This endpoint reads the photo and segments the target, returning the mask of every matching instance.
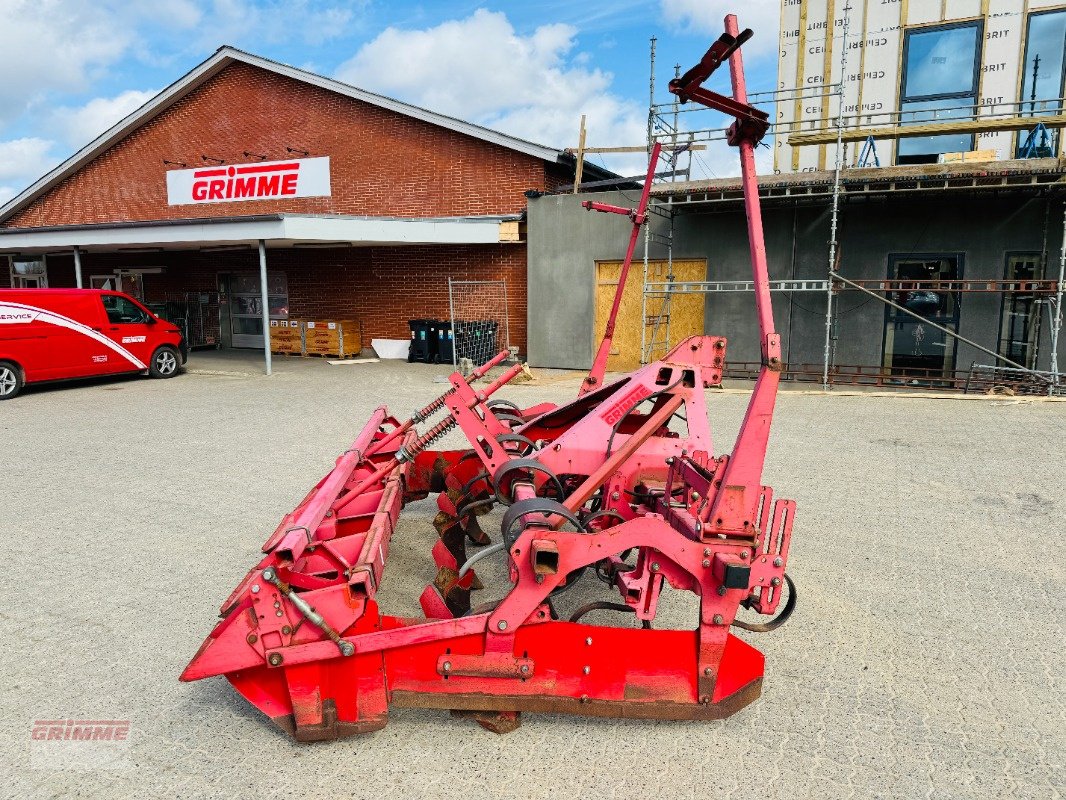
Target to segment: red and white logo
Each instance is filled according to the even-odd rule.
[[[175,205],[323,196],[330,196],[329,157],[303,159],[249,164],[224,165],[216,167],[167,171],[168,204]]]
[[[599,416],[609,425],[614,425],[627,415],[642,401],[651,394],[651,390],[642,384],[634,387],[619,400],[613,404]]]

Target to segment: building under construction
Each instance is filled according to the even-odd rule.
[[[940,3],[791,1],[783,4],[778,86],[790,88],[753,96],[771,115],[776,170],[760,178],[772,288],[781,294],[775,310],[789,377],[833,384],[852,383],[988,390],[988,385],[1023,384],[1042,392],[1060,384],[1058,349],[1066,242],[1066,163],[1062,156],[1066,5],[1017,0],[946,0]],[[659,357],[670,344],[692,333],[734,331],[729,360],[734,377],[755,373],[759,353],[745,349],[754,301],[745,273],[746,234],[739,178],[688,181],[691,149],[723,138],[720,117],[657,101],[652,91],[648,136],[666,143],[668,180],[655,185],[643,259],[627,292],[613,366],[621,369]],[[625,238],[623,225],[580,214],[581,194],[554,194],[529,201],[529,359],[543,366],[586,367],[617,276]],[[606,202],[633,205],[623,191]],[[575,268],[589,277],[573,286]],[[557,289],[568,275],[568,291]]]

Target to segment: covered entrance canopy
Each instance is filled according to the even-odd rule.
[[[264,215],[125,222],[29,228],[0,228],[0,255],[23,258],[63,254],[73,256],[76,285],[88,287],[89,281],[82,268],[83,253],[124,253],[258,248],[260,313],[264,342],[264,369],[268,375],[272,369],[269,343],[270,289],[268,282],[268,249],[308,247],[381,247],[427,245],[487,245],[518,241],[520,214],[429,218],[368,217],[282,213]]]

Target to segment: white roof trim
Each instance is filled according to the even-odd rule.
[[[328,243],[364,245],[469,244],[500,244],[500,217],[421,219],[297,215],[268,218],[235,219],[208,222],[196,220],[150,224],[56,228],[43,230],[15,228],[0,229],[0,252],[86,248],[157,247],[176,249],[247,243],[263,240],[276,245],[300,243]]]
[[[241,62],[420,120],[556,164],[563,155],[562,151],[537,144],[363,90],[344,83],[248,53],[225,45],[195,68],[0,207],[0,223],[88,163],[117,142],[198,88],[232,63]]]

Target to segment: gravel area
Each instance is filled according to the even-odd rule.
[[[36,388],[0,406],[0,525],[9,547],[0,596],[0,633],[8,647],[0,658],[0,797],[598,798],[602,797],[721,798],[1059,798],[1065,794],[1066,688],[1063,654],[1066,585],[1060,541],[1066,512],[1066,404],[1005,398],[971,400],[784,392],[779,401],[765,478],[778,495],[799,501],[789,569],[799,588],[799,610],[785,627],[768,635],[740,633],[767,654],[763,698],[729,719],[708,723],[646,722],[527,714],[516,732],[500,737],[445,712],[395,709],[385,730],[358,738],[308,745],[296,744],[243,701],[222,677],[185,685],[176,679],[213,624],[219,604],[254,562],[262,542],[353,439],[373,407],[385,402],[402,417],[440,393],[446,368],[388,362],[341,366],[300,359],[278,360],[274,377],[258,376],[254,359],[193,355],[193,371],[169,381],[118,379]],[[417,595],[432,576],[432,500],[404,510],[380,599],[387,612],[418,614]],[[81,769],[58,743],[32,740],[35,720],[129,720],[128,742],[108,745],[113,763]],[[718,450],[729,450],[747,402],[744,392],[708,392]],[[520,403],[573,398],[578,380],[561,373],[499,394]],[[666,595],[662,626],[690,626],[690,597]]]

